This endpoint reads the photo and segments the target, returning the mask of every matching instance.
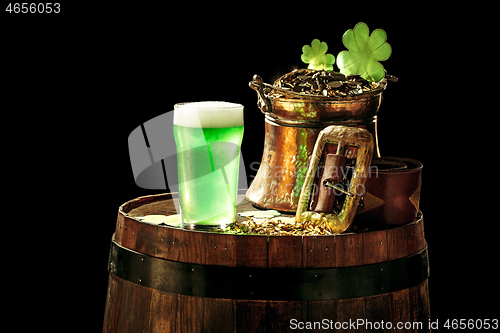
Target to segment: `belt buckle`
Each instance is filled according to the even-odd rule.
[[[334,233],[342,233],[350,227],[355,216],[360,199],[364,193],[364,185],[368,176],[374,147],[373,137],[369,131],[359,128],[333,125],[325,128],[318,135],[299,199],[295,218],[296,222],[308,221],[318,225],[325,224]],[[339,166],[346,161],[345,153],[353,151],[352,146],[357,153],[351,179],[346,191],[330,183],[336,179],[329,176],[329,169],[324,168],[321,176],[316,177],[318,167],[323,159],[326,163],[327,157],[334,161],[337,175],[340,173]],[[325,195],[319,202],[323,208],[310,210],[311,193],[315,179],[319,179],[320,183],[316,188],[320,194],[326,190],[320,187],[331,187],[338,192],[346,194],[345,198],[339,213],[324,211],[324,206]],[[337,154],[326,154],[326,144],[337,144]],[[321,181],[326,176],[326,180]]]

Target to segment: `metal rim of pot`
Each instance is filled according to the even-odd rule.
[[[387,88],[387,80],[394,81],[398,79],[392,76],[387,79],[385,78],[381,81],[378,87],[371,91],[360,94],[357,94],[349,96],[330,96],[310,95],[286,90],[264,82],[260,76],[256,74],[251,82],[249,82],[249,87],[257,92],[258,96],[258,104],[259,108],[263,114],[267,114],[271,113],[272,107],[272,101],[277,100],[281,102],[293,102],[297,101],[306,102],[333,102],[337,101],[340,103],[344,103],[350,101],[368,100],[381,93]],[[273,97],[264,93],[264,88],[268,88],[290,97]]]

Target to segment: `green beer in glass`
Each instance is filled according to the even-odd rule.
[[[208,229],[216,227],[224,227],[235,220],[240,151],[243,134],[243,105],[225,102],[194,102],[176,104],[174,110],[174,134],[177,151],[177,159],[181,221],[183,227],[191,229]]]

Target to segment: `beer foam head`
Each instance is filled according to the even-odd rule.
[[[234,103],[224,102],[195,102],[191,103],[175,104],[173,123],[178,126],[191,127],[216,128],[234,127],[243,126],[243,105]]]

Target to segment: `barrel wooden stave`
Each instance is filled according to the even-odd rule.
[[[120,207],[114,238],[117,243],[129,249],[155,257],[175,261],[206,265],[215,265],[235,267],[274,268],[324,268],[358,266],[402,258],[417,253],[426,247],[422,219],[397,228],[354,234],[344,234],[333,236],[309,236],[305,237],[289,236],[245,236],[189,231],[176,228],[158,226],[137,221],[132,217],[153,214],[175,214],[175,208],[169,194],[135,199]],[[377,322],[422,322],[425,328],[430,316],[427,279],[417,285],[401,290],[378,295],[348,299],[320,301],[283,301],[206,298],[172,293],[149,288],[121,279],[110,272],[104,325],[103,332],[273,332],[290,330],[290,320],[295,318],[299,322],[320,322],[325,318],[334,322],[345,322],[359,318]]]
[[[395,292],[373,296],[331,301],[276,301],[242,300],[197,297],[170,293],[148,288],[121,279],[110,273],[108,294],[103,332],[201,332],[281,332],[290,331],[290,320],[295,319],[299,322],[320,322],[324,319],[334,322],[349,322],[349,320],[364,319],[373,322],[389,321],[394,325],[399,322],[407,323],[421,322],[425,331],[430,315],[428,303],[428,285],[427,280],[416,286]]]
[[[419,220],[397,228],[355,234],[351,233],[329,236],[310,236],[306,237],[288,236],[247,236],[188,231],[177,228],[162,227],[134,220],[132,216],[142,216],[148,214],[171,214],[171,211],[155,209],[143,210],[139,215],[135,212],[129,216],[124,210],[118,213],[115,240],[118,244],[141,253],[164,259],[197,264],[216,265],[223,265],[231,267],[295,267],[299,268],[316,267],[343,267],[363,265],[401,258],[417,253],[424,248],[426,244],[423,231],[423,221]],[[160,206],[168,206],[160,201]]]

